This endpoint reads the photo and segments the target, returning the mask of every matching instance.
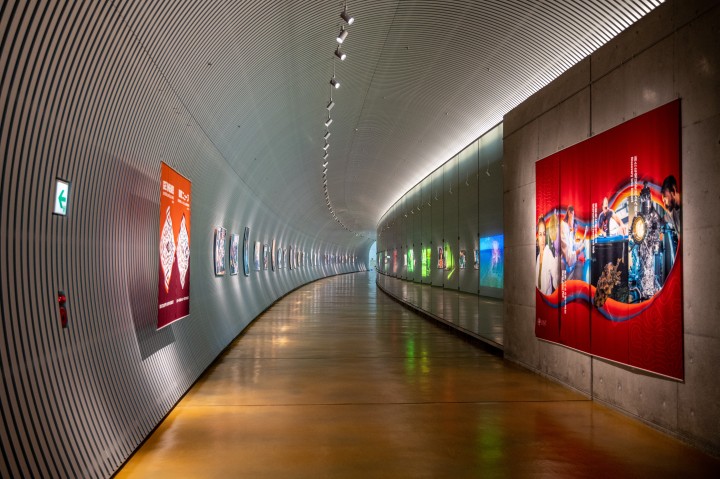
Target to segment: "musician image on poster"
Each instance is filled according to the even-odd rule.
[[[551,242],[547,236],[547,227],[543,216],[539,216],[536,228],[536,238],[537,242],[536,247],[536,287],[543,295],[551,295],[558,287],[558,282],[559,269],[557,259],[551,247]]]
[[[565,217],[561,220],[560,227],[560,246],[562,267],[565,275],[565,280],[577,279],[578,280],[584,280],[584,275],[583,273],[585,261],[587,256],[585,252],[587,229],[584,230],[582,237],[578,240],[579,235],[575,218],[575,210],[572,205],[568,205]]]
[[[541,224],[536,222],[536,268],[533,272],[536,286],[536,337],[599,357],[672,378],[683,379],[683,281],[680,120],[680,100],[674,100],[662,106],[638,116],[536,162],[536,215],[545,219],[545,240],[560,262],[560,277],[555,292],[544,280],[545,258]]]

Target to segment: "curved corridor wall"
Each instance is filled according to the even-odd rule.
[[[254,192],[228,164],[121,21],[114,17],[111,2],[69,4],[12,2],[0,8],[3,35],[0,50],[2,116],[0,126],[2,154],[0,224],[1,304],[0,357],[3,379],[0,400],[2,416],[0,477],[108,477],[118,468],[231,340],[276,299],[304,283],[325,276],[364,269],[367,250],[326,243],[314,232],[303,231],[300,220],[290,224],[283,215],[255,199]],[[160,170],[161,160],[192,181],[192,207],[190,316],[157,331]],[[250,226],[250,244],[257,241],[306,252],[300,268],[251,271],[249,276],[215,276],[213,268],[213,230],[218,225],[242,237],[245,226]],[[52,215],[55,178],[69,180],[68,216]],[[59,290],[67,295],[68,328],[62,328],[57,299]]]
[[[385,274],[415,282],[478,295],[502,298],[503,292],[503,157],[503,125],[499,124],[472,143],[408,191],[387,211],[378,224],[378,269]]]

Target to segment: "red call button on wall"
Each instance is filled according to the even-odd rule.
[[[66,306],[67,298],[64,292],[58,290],[58,301],[60,314],[61,324],[63,328],[66,328],[68,323],[67,308]]]

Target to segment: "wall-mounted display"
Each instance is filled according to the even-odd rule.
[[[243,241],[243,270],[245,276],[249,276],[250,272],[249,261],[250,250],[249,252],[249,227],[245,227]]]
[[[459,257],[458,261],[459,269],[466,269],[466,250],[462,248],[459,252]]]
[[[414,250],[413,248],[409,248],[406,257],[407,271],[411,273],[414,272],[415,266]]]
[[[480,272],[480,286],[495,288],[503,288],[504,274],[504,240],[503,235],[494,235],[496,236],[482,237],[481,236],[479,246]]]
[[[189,315],[190,267],[190,206],[191,182],[164,163],[161,163],[160,180],[161,189],[160,196],[160,214],[159,267],[158,310],[157,329],[162,328],[177,320]]]
[[[225,274],[225,249],[226,229],[220,226],[217,226],[214,231],[214,270],[216,276],[221,276]]]
[[[474,262],[473,266],[475,270],[479,270],[480,262],[479,249],[475,249],[474,252]]]
[[[272,243],[270,246],[270,267],[274,272],[277,267],[277,251],[275,248],[275,240],[273,237]]]
[[[269,260],[270,252],[269,245],[264,243],[263,248],[263,260],[262,258],[263,264],[263,270],[268,270],[269,268]]]
[[[437,264],[437,268],[440,269],[444,269],[445,267],[445,257],[444,250],[443,246],[438,246],[437,249],[438,257]]]
[[[239,235],[235,234],[230,234],[229,251],[229,269],[230,275],[238,275],[239,266],[238,262],[239,258],[238,254],[239,250]]]
[[[536,163],[536,263],[534,281],[536,288],[536,337],[562,344],[591,354],[678,379],[683,379],[682,324],[682,295],[680,171],[679,104],[676,100]]]
[[[261,270],[261,250],[262,246],[261,242],[257,241],[256,240],[254,247],[254,268],[257,272]]]
[[[294,247],[290,246],[288,248],[288,256],[287,258],[288,262],[288,266],[290,270],[293,270],[294,269],[293,262],[293,248]]]
[[[429,277],[431,269],[431,265],[432,259],[431,260],[432,249],[428,247],[422,249],[421,262],[421,276],[425,278],[425,277]]]
[[[271,243],[271,247],[270,251],[271,255],[271,267],[272,271],[276,271],[276,263],[277,259],[276,254],[276,241],[274,238]]]

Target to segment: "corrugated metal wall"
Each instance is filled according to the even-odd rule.
[[[257,200],[189,112],[110,2],[16,2],[3,2],[0,11],[0,105],[0,148],[3,159],[0,175],[0,273],[2,324],[0,331],[0,363],[3,379],[0,394],[1,477],[110,477],[231,339],[280,295],[318,277],[353,270],[352,264],[252,272],[250,276],[214,276],[212,266],[213,226],[220,225],[241,236],[245,226],[250,226],[250,240],[323,252],[366,257],[367,253],[319,242],[315,236],[288,225],[282,215]],[[159,194],[159,168],[162,160],[193,181],[191,256],[191,315],[169,327],[156,332]],[[68,217],[52,216],[54,182],[57,176],[71,182]],[[62,329],[55,296],[60,289],[68,295],[69,327]]]

